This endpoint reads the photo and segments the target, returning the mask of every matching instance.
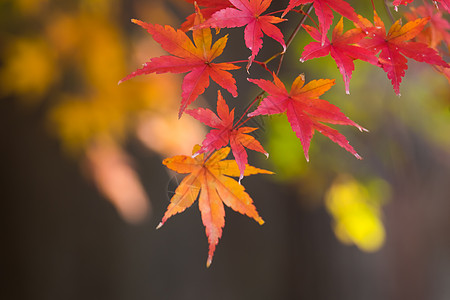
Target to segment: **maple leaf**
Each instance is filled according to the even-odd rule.
[[[443,41],[448,48],[450,45],[450,24],[443,16],[441,11],[436,10],[434,6],[424,2],[423,6],[416,7],[412,7],[410,12],[405,14],[406,18],[411,21],[416,19],[420,17],[429,17],[430,21],[428,22],[428,26],[420,33],[416,37],[416,41],[425,43],[434,49],[437,49],[440,43]]]
[[[358,59],[366,61],[377,66],[378,58],[373,53],[373,52],[357,45],[351,45],[359,42],[366,34],[360,28],[355,28],[343,33],[343,19],[342,17],[333,31],[331,43],[327,37],[323,45],[317,42],[310,43],[305,47],[300,60],[302,62],[314,58],[325,56],[329,54],[335,61],[343,77],[346,93],[349,94],[349,84],[354,68],[353,60]],[[303,25],[307,32],[317,41],[321,40],[321,35],[317,29],[307,25]]]
[[[433,0],[437,7],[439,7],[438,2],[446,11],[450,13],[450,0]],[[394,0],[393,3],[394,6],[397,11],[397,6],[401,4],[406,5],[414,1],[415,0]]]
[[[397,20],[391,27],[387,35],[384,24],[374,10],[374,26],[366,19],[360,16],[360,23],[364,25],[366,30],[370,32],[367,39],[360,40],[360,45],[377,53],[380,52],[379,57],[379,62],[381,67],[386,73],[392,84],[396,94],[400,96],[400,84],[407,68],[407,60],[405,56],[420,62],[425,62],[434,65],[448,67],[448,65],[439,55],[434,49],[430,48],[424,43],[409,41],[420,33],[430,18],[420,18],[409,22],[402,26],[400,20]]]
[[[231,6],[230,2],[227,0],[185,0],[185,1],[193,4],[195,3],[199,6],[206,7],[202,9],[201,8],[201,13],[206,20],[210,18],[214,13],[220,10]],[[187,31],[194,26],[194,22],[196,14],[195,12],[187,17],[185,22],[182,24],[180,29],[184,31]]]
[[[245,168],[248,161],[248,156],[245,148],[260,152],[264,154],[268,157],[268,153],[264,149],[258,140],[247,134],[257,129],[252,127],[245,127],[233,128],[234,114],[234,109],[230,112],[229,108],[222,96],[220,91],[218,91],[217,109],[218,115],[208,109],[201,108],[190,110],[186,110],[186,113],[210,127],[215,128],[208,133],[202,143],[202,147],[196,154],[215,151],[229,144],[230,144],[232,152],[240,171],[239,183],[244,175]]]
[[[228,71],[241,68],[231,63],[212,63],[213,60],[222,54],[227,42],[227,36],[222,37],[212,45],[212,38],[211,31],[209,28],[193,30],[193,38],[194,44],[184,32],[180,30],[176,30],[169,25],[163,26],[156,24],[155,25],[132,19],[132,22],[136,23],[147,30],[157,42],[161,45],[163,49],[172,54],[154,58],[144,64],[143,68],[139,69],[122,79],[119,83],[140,75],[154,73],[158,74],[170,72],[173,73],[179,73],[190,72],[183,78],[182,89],[182,99],[178,117],[180,117],[188,105],[194,101],[209,85],[210,78],[228,91],[236,98],[237,92],[236,81]],[[197,11],[197,22],[201,23],[202,17],[199,11]]]
[[[395,8],[397,11],[397,7],[400,5],[407,5],[415,0],[394,0],[392,4],[392,6],[393,4]]]
[[[301,142],[307,162],[309,159],[309,152],[310,142],[315,131],[316,130],[323,134],[342,147],[359,159],[362,159],[356,152],[343,135],[336,130],[323,124],[326,123],[355,126],[362,131],[368,131],[352,121],[341,112],[339,108],[324,100],[317,98],[335,84],[335,80],[325,79],[315,80],[311,81],[305,85],[305,79],[302,73],[293,82],[290,93],[288,93],[284,85],[277,76],[273,73],[274,83],[267,80],[259,79],[249,79],[249,81],[254,83],[267,92],[269,96],[264,98],[256,110],[247,116],[268,115],[277,114],[285,112],[292,128]]]
[[[309,3],[313,3],[314,9],[319,21],[321,33],[321,43],[324,44],[325,43],[326,35],[328,31],[331,26],[333,18],[333,14],[332,9],[334,10],[343,16],[355,22],[359,22],[358,17],[353,8],[346,2],[342,0],[291,0],[288,6],[283,13],[282,17],[295,7],[301,5]]]
[[[286,47],[283,35],[279,29],[274,24],[285,21],[285,19],[268,15],[260,15],[268,9],[272,1],[273,0],[228,0],[236,8],[225,8],[213,14],[210,19],[200,26],[203,27],[228,28],[245,26],[244,33],[244,37],[247,48],[251,50],[251,55],[247,67],[248,70],[263,44],[262,39],[264,33],[278,42],[282,45],[284,51],[286,51]]]
[[[172,216],[183,211],[192,205],[200,193],[199,202],[199,208],[208,239],[209,245],[209,250],[207,262],[207,267],[211,264],[215,249],[222,234],[222,229],[225,224],[225,213],[223,203],[234,210],[253,219],[261,225],[264,223],[257,211],[250,196],[245,192],[245,188],[236,181],[228,176],[238,177],[240,172],[235,160],[224,160],[231,150],[228,146],[213,153],[209,158],[205,158],[203,154],[193,157],[180,155],[165,159],[163,162],[168,168],[182,174],[189,174],[182,181],[175,191],[167,210],[157,228],[159,228]],[[273,174],[273,172],[246,165],[245,174],[246,176],[260,173],[265,174]],[[198,151],[200,147],[198,145],[194,148],[193,153]]]

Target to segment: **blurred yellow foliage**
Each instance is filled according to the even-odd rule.
[[[127,34],[120,21],[124,5],[138,9],[146,19],[173,21],[177,17],[167,9],[167,3],[161,0],[144,3],[124,3],[119,0],[88,0],[66,1],[31,0],[4,0],[8,11],[2,11],[2,16],[7,16],[6,24],[11,24],[0,37],[2,41],[0,52],[2,63],[0,67],[0,96],[10,96],[25,103],[41,104],[51,132],[59,138],[64,149],[82,162],[87,162],[89,175],[95,182],[100,192],[114,204],[118,211],[126,221],[135,222],[143,220],[150,208],[148,199],[138,177],[125,152],[120,145],[128,135],[133,133],[148,148],[164,156],[184,153],[203,138],[205,131],[195,120],[188,118],[178,121],[177,114],[180,103],[181,79],[178,74],[168,74],[160,76],[147,76],[117,85],[118,81],[151,57],[163,55],[165,51],[144,31],[136,26],[136,34]]]
[[[181,81],[178,75],[158,76],[150,76],[124,83],[118,86],[117,82],[127,74],[124,43],[118,29],[103,17],[93,18],[86,14],[71,17],[60,16],[55,24],[48,27],[47,31],[62,55],[68,55],[83,79],[87,84],[85,88],[76,94],[63,93],[60,97],[60,103],[51,110],[51,121],[57,125],[55,129],[69,151],[76,152],[87,147],[99,137],[107,135],[117,140],[124,138],[128,130],[138,122],[143,114],[148,118],[166,118],[165,115],[176,115],[179,103]],[[153,131],[157,131],[160,137],[171,137],[160,141],[154,140],[156,147],[145,143],[150,148],[158,152],[162,149],[169,147],[173,150],[183,150],[186,139],[180,138],[190,131],[195,136],[203,132],[200,127],[184,122],[183,133],[175,134],[173,127],[162,126],[158,123],[152,122],[158,126]],[[147,47],[143,44],[149,57],[160,55],[161,50]],[[72,38],[59,37],[73,31]],[[171,145],[161,147],[161,143]],[[65,31],[59,28],[65,25]],[[166,150],[161,154],[167,154]]]
[[[124,55],[123,44],[115,27],[99,18],[95,19],[81,14],[72,19],[63,17],[53,26],[49,27],[48,32],[52,33],[53,39],[57,48],[62,50],[61,55],[69,54],[71,59],[68,63],[75,64],[82,78],[87,84],[78,94],[72,95],[65,92],[60,97],[60,104],[53,108],[51,112],[51,119],[56,125],[56,129],[68,150],[77,150],[84,148],[97,136],[106,134],[120,138],[124,135],[128,114],[138,105],[129,100],[129,96],[135,93],[117,86],[117,82],[125,73]],[[53,27],[58,25],[66,26],[66,33],[77,38],[55,39],[64,32]],[[139,108],[144,109],[145,105]]]
[[[350,177],[346,176],[337,179],[329,189],[326,196],[326,205],[327,209],[333,217],[334,221],[334,230],[337,237],[340,241],[346,244],[356,244],[361,250],[370,252],[378,250],[383,244],[385,239],[385,230],[381,218],[381,206],[386,201],[389,190],[389,185],[384,181],[380,179],[373,179],[367,187]]]
[[[98,136],[106,135],[110,135],[118,138],[123,137],[125,129],[124,126],[126,116],[122,108],[113,102],[108,104],[106,100],[101,100],[98,94],[89,99],[85,98],[65,97],[60,105],[54,108],[52,116],[53,121],[57,126],[54,128],[62,139],[68,151],[75,151],[84,148]]]
[[[117,89],[118,78],[122,78],[126,72],[124,45],[117,28],[111,24],[99,18],[94,19],[87,16],[80,16],[78,29],[81,33],[82,39],[79,41],[81,42],[77,50],[79,54],[79,59],[88,83],[93,86],[100,89],[107,88],[112,90]]]
[[[0,84],[2,93],[18,95],[25,102],[29,104],[37,102],[40,98],[48,89],[58,75],[58,71],[56,65],[55,55],[50,46],[41,38],[19,38],[10,43],[6,53],[5,65],[0,71]]]
[[[15,5],[15,8],[21,13],[25,15],[33,15],[37,14],[44,9],[46,5],[51,1],[47,0],[15,0],[11,2]]]

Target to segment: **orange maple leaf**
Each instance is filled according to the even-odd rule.
[[[225,213],[223,203],[239,213],[249,216],[262,225],[264,222],[258,214],[251,198],[245,191],[245,188],[236,181],[228,176],[238,177],[240,173],[239,169],[235,160],[223,160],[231,152],[229,147],[219,149],[208,158],[203,153],[195,157],[180,155],[165,159],[163,162],[167,167],[179,173],[188,174],[182,181],[175,191],[167,210],[157,228],[158,229],[165,223],[167,219],[176,214],[182,212],[193,204],[199,195],[199,207],[209,244],[209,252],[207,262],[207,268],[211,265],[216,245],[217,245],[222,234],[222,229],[225,224]],[[273,172],[246,165],[244,176],[261,173],[266,174],[273,174]],[[199,144],[192,149],[195,154],[200,148]]]
[[[193,43],[189,37],[181,30],[176,30],[172,27],[168,25],[164,26],[157,24],[153,25],[142,21],[133,19],[132,22],[137,24],[145,29],[152,35],[153,39],[161,45],[163,49],[172,54],[153,58],[148,62],[144,64],[143,68],[138,69],[119,81],[119,84],[136,76],[154,73],[158,74],[170,72],[173,73],[181,73],[190,72],[183,78],[182,89],[182,99],[179,114],[180,118],[187,106],[199,97],[209,85],[211,79],[231,93],[235,97],[237,97],[237,92],[236,81],[228,71],[241,68],[231,63],[212,63],[213,60],[222,54],[228,39],[228,35],[221,38],[213,44],[211,31],[209,28],[193,30]],[[200,24],[205,20],[196,6],[197,11],[196,20],[196,24]]]

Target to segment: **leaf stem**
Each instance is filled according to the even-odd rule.
[[[302,26],[306,20],[311,11],[314,5],[310,4],[302,18],[300,20],[293,32],[288,39],[286,43],[286,51],[290,45]],[[278,65],[277,70],[275,73],[277,75],[279,74],[284,57],[286,52],[285,52],[281,54],[280,60]]]
[[[249,117],[240,124],[239,124],[242,120],[247,114],[247,113],[252,106],[264,95],[265,91],[264,90],[260,92],[255,98],[247,107],[245,111],[244,111],[242,115],[234,125],[233,124],[232,130],[240,127],[252,117]]]
[[[385,0],[383,1],[385,9],[393,25],[395,22],[395,20],[390,9],[388,5],[387,0]]]
[[[259,64],[264,66],[271,61],[280,55],[280,60],[277,69],[275,73],[277,76],[280,71],[284,56],[288,48],[304,23],[308,17],[313,7],[311,3],[308,7],[306,12],[300,10],[303,15],[293,32],[288,39],[286,43],[286,51],[277,53],[271,57],[267,60]],[[244,112],[235,124],[233,125],[232,130],[241,127],[245,123],[253,117],[248,117],[243,121],[242,121],[245,116],[246,118],[247,113],[252,106],[266,93],[263,89],[247,107]],[[303,10],[303,5],[302,8]]]
[[[279,10],[277,11],[271,12],[265,15],[271,15],[276,14],[281,12],[281,13],[285,11],[283,10]]]
[[[283,54],[283,52],[279,52],[277,53],[265,61],[263,62],[266,64],[267,64],[274,59],[279,56]]]
[[[248,59],[246,60],[240,60],[228,62],[227,63],[235,64],[236,63],[248,63]],[[259,62],[255,61],[253,62],[257,63]]]
[[[269,72],[269,73],[271,72],[267,67],[267,61],[263,62],[258,61],[254,60],[253,63],[255,63],[259,65]],[[240,63],[248,63],[248,60],[240,60],[236,61],[226,62],[229,63],[233,64]]]

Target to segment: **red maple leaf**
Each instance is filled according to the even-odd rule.
[[[137,24],[146,29],[159,44],[168,52],[173,54],[154,58],[144,64],[143,68],[139,69],[125,77],[119,83],[139,75],[154,73],[158,74],[170,72],[173,73],[180,73],[189,72],[184,78],[182,85],[182,99],[178,117],[180,117],[188,105],[194,101],[209,85],[210,78],[227,90],[236,98],[237,92],[236,81],[228,71],[241,68],[231,63],[211,63],[214,59],[222,54],[227,42],[227,36],[221,38],[212,45],[212,37],[210,28],[193,30],[193,36],[194,44],[184,32],[180,30],[176,30],[168,25],[164,27],[158,24],[155,25],[132,19],[132,21]],[[198,24],[202,18],[201,14],[197,11]]]
[[[420,42],[426,43],[428,45],[432,48],[437,49],[439,45],[443,42],[448,48],[450,45],[450,23],[443,17],[442,12],[438,10],[432,5],[424,1],[424,5],[417,7],[411,7],[411,12],[405,13],[406,18],[411,21],[416,19],[420,17],[429,17],[430,21],[429,22],[422,32],[417,35],[415,39]]]
[[[433,0],[437,7],[440,5],[446,10],[450,13],[450,0]],[[413,2],[415,0],[394,0],[392,4],[394,5],[396,10],[397,10],[398,5],[402,5],[400,4],[406,5]],[[439,5],[437,2],[441,3]],[[425,1],[424,3],[426,3]]]
[[[359,22],[358,17],[353,8],[346,2],[342,0],[290,0],[289,4],[285,11],[283,12],[282,17],[295,7],[301,5],[309,3],[313,3],[314,9],[319,21],[321,33],[321,43],[324,44],[325,43],[326,35],[328,31],[331,26],[333,18],[333,14],[332,9],[334,10],[343,16],[355,22]]]
[[[415,0],[394,0],[392,4],[393,4],[396,10],[397,10],[398,5],[406,5],[414,1]]]
[[[379,52],[379,62],[381,67],[386,73],[392,84],[396,94],[400,96],[400,84],[407,68],[407,60],[405,56],[420,62],[425,62],[434,65],[448,67],[448,65],[439,55],[434,49],[430,48],[424,43],[409,41],[420,33],[430,18],[420,18],[409,22],[402,27],[400,20],[394,23],[386,35],[385,25],[374,10],[374,26],[366,19],[360,17],[361,21],[360,23],[364,24],[366,30],[370,32],[367,39],[361,40],[359,44],[364,47],[373,51],[375,54]]]
[[[210,18],[214,13],[220,10],[231,6],[230,2],[227,0],[184,0],[187,2],[195,4],[195,1],[198,6],[206,7],[202,9],[201,8],[201,13],[206,20]],[[194,13],[187,17],[185,22],[181,25],[181,30],[186,31],[190,30],[194,25],[195,18],[196,14]]]
[[[314,58],[325,56],[329,54],[335,61],[343,77],[345,85],[346,93],[349,94],[349,84],[354,68],[353,60],[358,59],[366,61],[377,66],[378,59],[371,51],[357,45],[351,45],[357,43],[367,34],[358,28],[355,28],[343,33],[343,20],[342,16],[340,20],[333,31],[331,43],[327,37],[323,45],[317,42],[310,43],[305,47],[300,60],[302,62]],[[315,40],[320,41],[321,39],[321,35],[317,29],[307,25],[303,26],[306,30]]]
[[[213,14],[210,19],[205,22],[202,27],[226,28],[239,27],[245,26],[244,33],[244,37],[247,48],[251,50],[251,55],[247,67],[248,70],[254,59],[263,45],[262,38],[264,33],[278,42],[283,46],[283,52],[286,48],[283,35],[279,29],[274,24],[286,21],[284,19],[268,15],[260,15],[268,9],[272,1],[273,0],[229,0],[230,3],[234,5],[235,8],[225,8]]]
[[[229,108],[219,91],[218,90],[217,111],[218,115],[208,109],[201,108],[189,110],[185,112],[210,127],[215,128],[208,133],[202,143],[202,147],[196,154],[215,151],[229,144],[230,144],[232,152],[240,171],[240,176],[239,181],[243,178],[246,164],[248,163],[248,156],[245,149],[246,148],[263,153],[268,157],[268,153],[264,149],[258,140],[247,134],[257,129],[252,127],[245,127],[233,128],[234,114],[234,109],[230,112]]]
[[[333,86],[336,81],[328,79],[312,80],[304,86],[305,80],[303,74],[299,75],[293,82],[290,93],[288,93],[284,85],[274,73],[274,83],[267,80],[257,79],[249,79],[249,81],[254,83],[267,92],[269,96],[264,98],[256,110],[247,116],[268,115],[277,114],[285,112],[293,130],[301,141],[306,159],[309,161],[309,157],[308,153],[312,136],[316,130],[323,134],[342,147],[359,159],[362,159],[356,152],[343,135],[336,130],[323,124],[326,123],[356,126],[360,131],[366,130],[351,120],[342,113],[339,108],[324,100],[317,98]]]

